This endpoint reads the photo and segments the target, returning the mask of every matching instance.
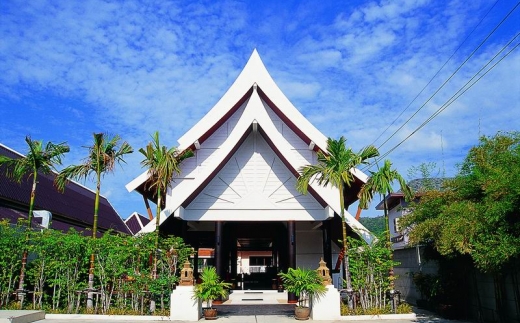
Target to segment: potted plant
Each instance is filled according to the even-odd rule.
[[[221,280],[216,271],[215,267],[205,267],[202,272],[200,276],[201,282],[194,287],[194,298],[207,303],[207,307],[203,309],[203,313],[206,320],[213,320],[217,318],[217,309],[211,307],[212,301],[218,298],[226,298],[228,294],[228,290],[232,284],[221,281]]]
[[[322,279],[316,270],[296,268],[297,269],[289,268],[287,273],[280,273],[279,275],[283,283],[283,285],[287,291],[295,294],[298,298],[298,303],[295,309],[295,318],[298,320],[305,320],[309,319],[312,303],[312,302],[325,294],[327,288],[322,284]]]

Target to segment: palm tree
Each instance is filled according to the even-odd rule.
[[[25,157],[19,158],[11,158],[4,156],[0,156],[0,166],[5,165],[7,177],[21,183],[23,178],[27,175],[33,179],[29,205],[27,232],[29,232],[32,225],[33,211],[39,172],[46,174],[56,171],[55,165],[61,165],[61,159],[65,153],[69,152],[69,146],[65,143],[55,144],[48,141],[44,146],[42,141],[34,141],[27,135],[25,140],[29,147],[29,151]],[[27,248],[23,250],[22,265],[20,274],[18,290],[20,294],[20,307],[23,307],[23,293],[24,287],[25,269],[27,261]],[[28,244],[29,235],[27,234],[26,239]]]
[[[141,162],[141,166],[148,168],[149,181],[147,187],[150,189],[155,189],[155,194],[157,198],[156,219],[156,231],[155,248],[152,277],[157,278],[157,254],[159,233],[160,215],[164,197],[168,188],[172,185],[173,176],[180,173],[180,163],[184,160],[194,155],[193,151],[187,150],[180,152],[175,147],[169,148],[160,145],[159,134],[157,131],[152,135],[152,141],[144,148],[139,149],[139,152],[143,154],[145,158]]]
[[[101,133],[94,133],[94,145],[87,147],[89,151],[88,157],[85,158],[83,164],[68,166],[59,173],[56,179],[56,184],[59,189],[63,191],[69,179],[80,180],[86,180],[90,175],[94,175],[96,182],[96,190],[93,221],[92,235],[92,239],[96,239],[98,218],[101,178],[105,173],[113,172],[115,168],[116,164],[124,163],[124,155],[134,152],[132,148],[127,142],[119,143],[121,139],[118,135],[112,136]],[[90,257],[90,262],[88,286],[87,308],[92,310],[93,306],[94,278],[95,255],[93,252]]]
[[[355,180],[352,170],[362,164],[367,164],[369,158],[377,157],[379,153],[377,149],[371,145],[364,148],[356,154],[351,148],[346,148],[346,138],[342,137],[338,140],[328,138],[327,143],[327,152],[318,151],[317,155],[318,163],[315,165],[308,165],[304,166],[299,170],[301,174],[297,181],[297,190],[305,195],[308,190],[308,186],[311,180],[315,180],[319,186],[326,186],[330,183],[334,187],[338,189],[340,200],[340,214],[342,221],[343,255],[343,267],[347,285],[347,289],[351,290],[351,283],[347,257],[347,234],[345,214],[344,195],[344,191],[345,187],[350,187]]]
[[[386,245],[390,253],[390,260],[393,261],[390,237],[387,200],[385,195],[387,195],[393,192],[392,185],[393,181],[398,181],[400,189],[403,193],[406,200],[411,200],[413,197],[413,193],[402,176],[394,169],[392,169],[392,164],[389,160],[385,160],[383,167],[379,168],[377,172],[370,172],[371,174],[370,178],[362,187],[358,194],[359,200],[359,208],[367,209],[375,193],[379,193],[383,199],[384,211],[384,216],[386,224],[386,229],[385,233]],[[389,269],[390,290],[392,295],[394,289],[393,266]],[[395,310],[395,305],[392,299],[393,310]]]

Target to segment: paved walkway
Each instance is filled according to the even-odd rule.
[[[223,323],[292,323],[297,322],[293,315],[271,315],[259,314],[237,315],[229,315],[225,313],[219,313],[219,316],[216,322]],[[383,320],[375,318],[371,319],[351,320],[337,320],[315,321],[311,319],[306,322],[334,323],[343,323],[347,322],[360,323],[471,323],[466,321],[449,320],[440,318],[430,314],[418,314],[416,319],[401,319]],[[142,323],[146,321],[140,320],[119,320],[115,321],[109,320],[77,319],[72,320],[68,319],[46,319],[35,322],[40,323],[66,323],[70,322],[75,323],[96,323],[105,321],[116,323]],[[174,323],[193,323],[186,321],[168,321]],[[157,321],[148,321],[149,322],[160,322],[159,316]],[[204,317],[198,322],[205,322]]]
[[[292,323],[297,322],[293,317],[274,315],[252,315],[248,316],[219,316],[216,322],[223,323]],[[314,321],[310,319],[306,322],[336,323],[348,322],[361,323],[456,323],[463,323],[463,321],[446,320],[441,318],[424,316],[411,320],[375,320],[337,321]],[[46,320],[36,321],[38,323],[63,323],[67,322],[78,323],[93,323],[97,320],[70,320],[44,319]],[[122,323],[142,323],[145,321],[118,321],[113,322]],[[176,323],[192,323],[185,321],[169,321]],[[205,321],[202,318],[199,322]]]
[[[293,309],[290,311],[284,306],[277,305],[271,309],[270,306],[235,306],[234,310],[224,306],[220,308],[219,316],[216,322],[225,323],[294,323],[296,321],[293,315]],[[126,323],[161,322],[184,323],[191,323],[186,321],[170,321],[168,317],[153,316],[137,317],[111,316],[113,317],[73,315],[53,315],[53,318],[41,319],[43,315],[38,318],[27,320],[22,316],[23,312],[39,312],[43,314],[43,311],[0,311],[0,322],[21,322],[54,323],[97,323],[101,322]],[[317,321],[315,322],[328,323],[355,322],[360,323],[470,323],[465,321],[448,320],[437,317],[430,313],[417,310],[417,318],[411,319],[379,319],[375,317],[352,318],[340,320],[333,320]],[[203,317],[199,322],[205,321]],[[308,322],[314,322],[311,318]]]

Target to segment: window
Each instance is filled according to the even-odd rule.
[[[249,265],[252,266],[271,266],[271,257],[252,256],[250,257],[249,258]]]
[[[394,232],[399,233],[401,230],[400,231],[399,220],[401,218],[397,217],[395,218],[394,219]]]

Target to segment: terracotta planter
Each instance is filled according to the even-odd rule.
[[[308,320],[310,316],[310,308],[308,307],[295,307],[295,319],[298,320]]]
[[[217,309],[215,308],[205,308],[204,310],[203,308],[203,313],[206,320],[216,320],[217,318]]]

